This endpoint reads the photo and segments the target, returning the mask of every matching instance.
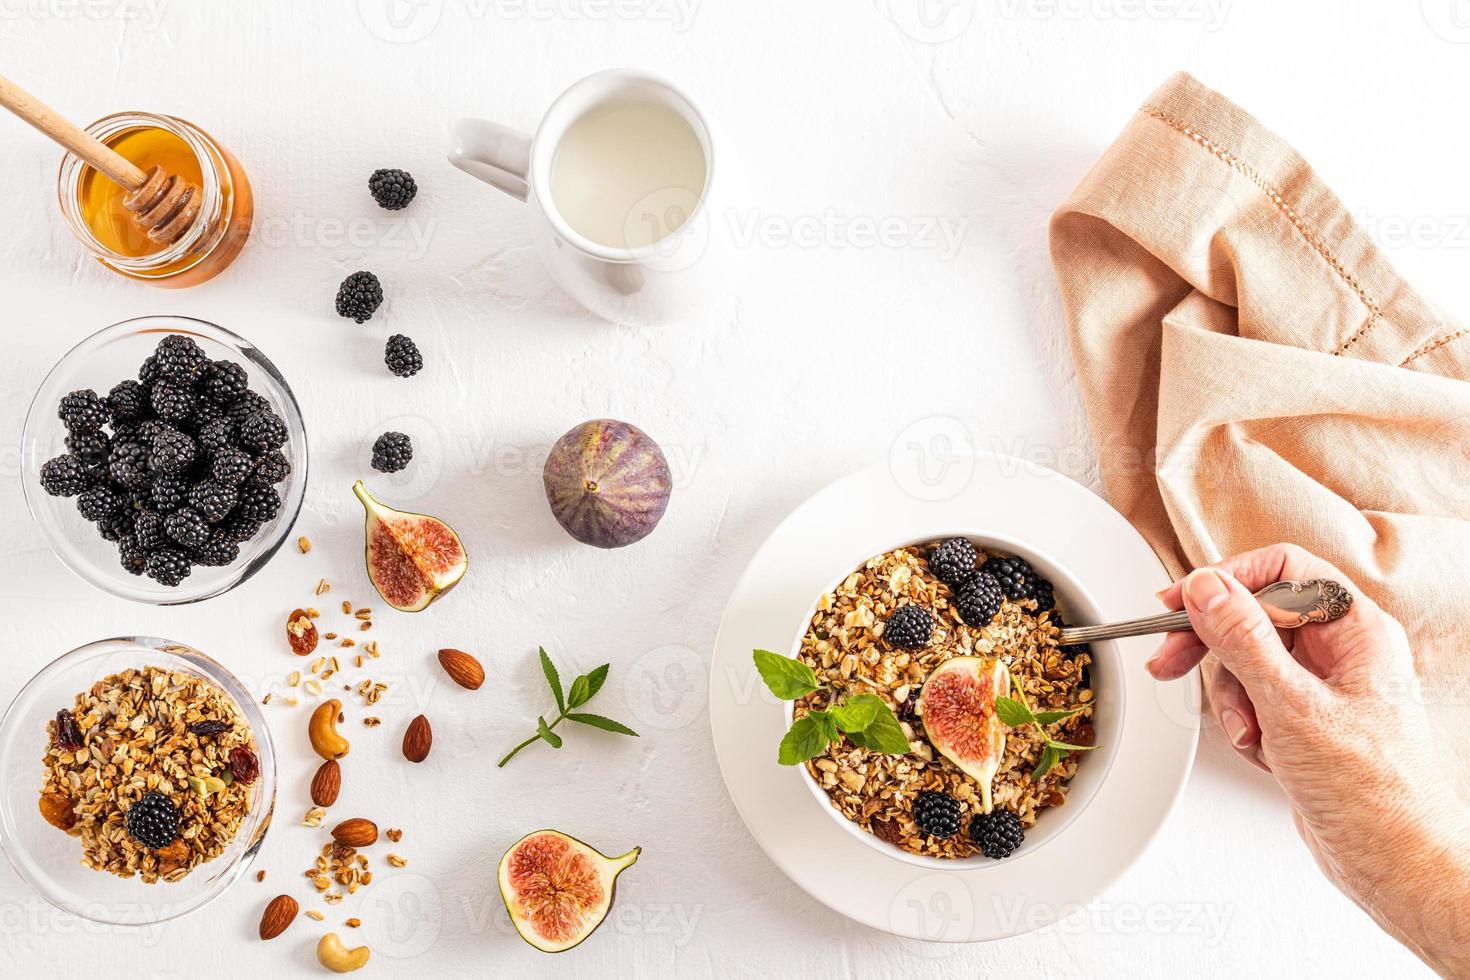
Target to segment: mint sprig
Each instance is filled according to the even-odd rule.
[[[521,750],[538,741],[544,741],[554,749],[562,748],[563,740],[553,729],[564,720],[627,736],[638,737],[638,733],[623,724],[601,715],[574,711],[596,695],[605,682],[610,668],[608,664],[601,665],[587,674],[576,677],[568,690],[564,691],[558,671],[544,648],[539,648],[539,657],[542,670],[555,701],[559,713],[549,723],[543,715],[537,717],[537,733],[513,748],[497,765],[502,768]]]
[[[1004,724],[1013,729],[1034,726],[1043,739],[1043,749],[1031,776],[1032,781],[1038,781],[1071,751],[1090,751],[1098,746],[1081,746],[1053,739],[1046,733],[1045,728],[1075,715],[1085,710],[1087,705],[1080,705],[1065,709],[1057,709],[1034,712],[1025,702],[1017,690],[1018,697],[999,696],[995,700],[996,714]]]
[[[885,754],[907,754],[910,750],[909,741],[896,717],[883,699],[876,694],[864,693],[830,704],[827,709],[811,711],[796,720],[781,741],[778,752],[778,762],[783,765],[796,765],[819,755],[842,736],[854,745]],[[799,660],[764,650],[754,650],[753,655],[756,668],[769,690],[780,700],[793,701],[826,688],[819,683],[812,668]]]

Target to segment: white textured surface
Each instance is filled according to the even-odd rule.
[[[702,707],[703,667],[727,592],[756,545],[784,513],[819,486],[908,442],[967,436],[983,448],[1031,456],[1096,485],[1045,251],[1044,221],[1149,90],[1180,66],[1222,89],[1295,142],[1429,293],[1463,309],[1468,232],[1462,179],[1470,132],[1453,125],[1470,76],[1470,32],[1451,19],[1455,0],[1400,4],[1089,0],[952,2],[938,32],[916,29],[913,0],[785,4],[727,0],[425,0],[389,43],[384,3],[210,4],[18,0],[0,5],[4,73],[81,121],[127,107],[173,112],[202,123],[242,157],[257,191],[257,233],[238,265],[210,285],[176,294],[120,281],[86,259],[61,225],[52,199],[57,152],[12,118],[0,118],[0,171],[8,207],[0,262],[7,354],[0,363],[2,698],[58,653],[104,635],[148,631],[202,646],[263,689],[299,665],[282,651],[281,620],[322,575],[338,583],[332,597],[372,598],[359,565],[359,511],[348,492],[378,431],[402,427],[418,436],[417,480],[383,495],[453,520],[475,561],[463,589],[421,617],[380,617],[381,677],[398,683],[382,729],[357,732],[338,815],[359,812],[408,830],[400,849],[412,864],[330,914],[362,916],[375,974],[656,976],[759,975],[1256,975],[1417,970],[1415,962],[1319,879],[1273,789],[1229,759],[1216,732],[1208,732],[1182,809],[1144,861],[1094,907],[1038,934],[982,948],[924,947],[846,923],[790,885],[751,843],[715,771]],[[157,610],[112,601],[77,582],[48,554],[24,512],[16,468],[21,420],[38,375],[80,337],[116,319],[161,312],[201,316],[245,333],[283,365],[302,398],[316,456],[302,530],[317,543],[309,557],[287,552],[238,592],[194,609]],[[528,128],[563,85],[616,63],[653,69],[685,85],[710,116],[720,158],[728,269],[705,314],[657,331],[614,328],[579,315],[542,272],[517,205],[443,163],[443,128],[459,114],[482,114]],[[265,947],[253,935],[265,899],[300,883],[319,836],[298,826],[311,770],[302,709],[269,709],[286,762],[276,824],[258,865],[270,871],[182,924],[141,932],[98,930],[48,910],[0,867],[0,975],[209,977],[314,974],[312,922]],[[540,496],[538,453],[574,422],[608,413],[643,425],[668,451],[680,484],[660,532],[632,550],[605,554],[574,546],[551,521]],[[645,845],[608,927],[561,960],[542,959],[511,934],[491,879],[501,849],[535,826],[558,826],[612,850]],[[533,658],[539,642],[566,665],[614,664],[597,709],[642,729],[639,742],[578,730],[560,753],[531,748],[503,771],[493,763],[548,704]],[[390,299],[362,328],[331,313],[335,283],[358,267],[378,271]],[[410,168],[423,189],[410,210],[389,216],[369,202],[364,179],[378,165]],[[492,679],[477,696],[446,686],[430,657],[443,644],[479,651]],[[430,366],[409,383],[384,375],[380,344],[392,330],[415,336]],[[436,749],[412,771],[396,753],[403,724],[420,709],[434,720]],[[848,223],[891,218],[890,241],[876,245]],[[954,250],[927,231],[936,220],[963,231]]]

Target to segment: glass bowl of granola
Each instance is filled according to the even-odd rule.
[[[813,795],[845,832],[887,855],[922,867],[982,866],[1030,853],[1058,835],[1082,812],[1108,774],[1122,731],[1122,673],[1111,643],[1064,648],[1057,637],[1063,622],[1099,622],[1097,606],[1081,583],[1056,561],[1021,542],[988,532],[960,531],[928,536],[878,550],[831,582],[811,606],[789,654],[812,670],[820,689],[788,703],[788,722],[833,711],[856,697],[877,695],[902,733],[894,745],[880,746],[873,730],[852,735],[835,728],[825,746],[808,742],[812,755],[798,762]],[[970,703],[956,710],[925,723],[925,699],[939,701],[941,688],[924,686],[947,663],[946,673],[970,671],[986,683],[969,689]],[[996,733],[982,751],[971,736],[982,730]],[[994,709],[1002,696],[1013,702],[1006,713]],[[1028,715],[1013,716],[1018,704]]]
[[[51,905],[95,922],[143,926],[176,918],[200,908],[225,891],[250,865],[269,827],[276,787],[276,761],[265,720],[254,698],[228,670],[196,649],[153,637],[126,637],[98,641],[69,652],[43,669],[18,693],[0,724],[0,846],[20,876]]]

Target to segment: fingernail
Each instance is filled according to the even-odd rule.
[[[1192,604],[1201,610],[1207,612],[1212,610],[1228,599],[1230,592],[1221,574],[1217,570],[1205,568],[1194,571],[1184,580],[1184,592]]]
[[[1238,748],[1243,748],[1248,742],[1248,726],[1243,716],[1234,709],[1227,708],[1221,711],[1220,720],[1225,732],[1233,745]]]

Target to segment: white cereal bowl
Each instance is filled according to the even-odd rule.
[[[1065,805],[1042,809],[1018,850],[1000,862],[977,854],[967,858],[940,858],[915,854],[882,840],[841,814],[804,764],[794,767],[802,772],[805,784],[821,806],[842,829],[886,857],[929,870],[950,870],[956,867],[993,868],[1005,862],[1017,861],[1062,834],[1080,815],[1096,795],[1114,761],[1123,726],[1125,692],[1116,642],[1091,643],[1093,661],[1089,669],[1094,698],[1093,722],[1097,748],[1082,755],[1076,775],[1069,782]],[[1022,557],[1056,590],[1058,605],[1070,623],[1101,623],[1099,607],[1083,585],[1056,560],[1033,547],[997,532],[970,528],[951,528],[869,549],[849,564],[816,595],[800,624],[788,654],[795,659],[817,608],[817,602],[869,559],[901,547],[916,546],[956,536],[968,538],[977,548]],[[786,724],[793,720],[795,702],[786,702]]]

